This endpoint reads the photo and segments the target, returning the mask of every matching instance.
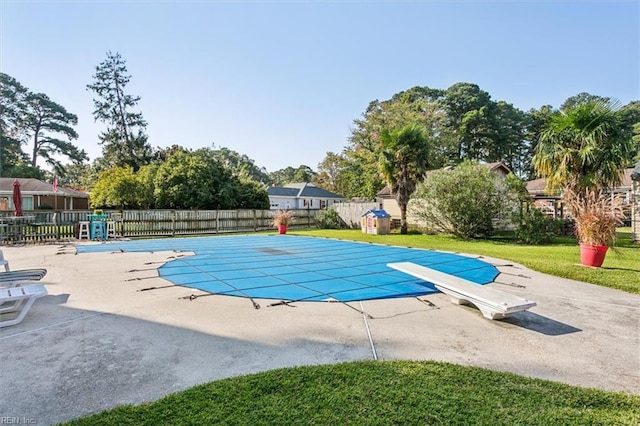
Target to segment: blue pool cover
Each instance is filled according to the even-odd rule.
[[[331,301],[348,302],[365,300],[420,296],[438,292],[432,284],[387,267],[388,262],[412,262],[480,284],[493,282],[499,272],[494,266],[478,259],[444,252],[320,238],[283,235],[243,236],[227,236],[120,241],[96,245],[82,245],[77,247],[78,253],[106,252],[154,252],[161,251],[194,252],[195,256],[186,256],[169,261],[159,268],[159,275],[174,284],[220,295],[293,301]]]

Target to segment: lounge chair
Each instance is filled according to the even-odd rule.
[[[37,268],[33,269],[27,269],[14,271],[4,272],[0,272],[0,287],[14,287],[26,282],[39,281],[47,274],[47,269],[42,269]]]
[[[0,265],[4,265],[5,271],[10,271],[9,263],[8,260],[5,259],[2,251],[0,249]]]
[[[440,291],[447,295],[454,304],[472,304],[480,310],[485,318],[492,319],[499,319],[504,318],[516,312],[523,311],[536,306],[536,302],[531,301],[491,287],[474,283],[464,279],[409,262],[388,263],[387,266],[431,283]]]
[[[19,287],[0,289],[0,328],[17,324],[21,322],[24,318],[32,305],[37,298],[47,295],[47,291],[43,285],[39,284],[30,284]],[[4,317],[8,314],[13,314],[18,313],[14,318],[5,320]]]

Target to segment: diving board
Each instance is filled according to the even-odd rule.
[[[471,304],[477,307],[486,318],[494,320],[506,317],[516,312],[523,311],[535,306],[537,303],[497,289],[474,283],[470,281],[410,262],[400,262],[398,263],[388,263],[387,266],[431,283],[439,290],[449,296],[452,302],[458,304]]]

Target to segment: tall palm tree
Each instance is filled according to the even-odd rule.
[[[429,164],[427,136],[424,128],[413,123],[397,129],[391,130],[386,128],[382,130],[380,137],[382,152],[380,159],[380,166],[383,177],[391,189],[391,193],[396,197],[401,213],[401,234],[407,234],[407,225],[406,214],[408,201],[416,188],[418,181],[422,179],[427,170]]]
[[[621,181],[626,164],[632,157],[633,145],[631,139],[622,130],[619,104],[606,99],[597,99],[584,102],[554,113],[547,126],[542,132],[532,160],[533,167],[539,175],[547,179],[547,189],[566,189],[579,194],[589,190],[598,190],[616,185]]]

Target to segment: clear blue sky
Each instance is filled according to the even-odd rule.
[[[101,154],[97,135],[106,125],[93,121],[93,94],[85,89],[108,50],[122,54],[132,78],[126,92],[142,97],[138,106],[147,121],[150,145],[164,147],[175,144],[190,147],[223,146],[247,155],[270,172],[289,166],[307,165],[315,170],[328,151],[339,152],[346,146],[353,120],[361,116],[370,101],[388,99],[395,93],[418,85],[444,89],[459,81],[476,83],[496,100],[504,100],[523,110],[549,104],[557,108],[567,97],[583,92],[617,98],[624,104],[640,98],[640,3],[636,1],[476,1],[408,1],[404,2],[354,1],[60,1],[0,0],[0,69],[36,93],[41,91],[79,117],[77,145],[86,150],[92,160]]]

